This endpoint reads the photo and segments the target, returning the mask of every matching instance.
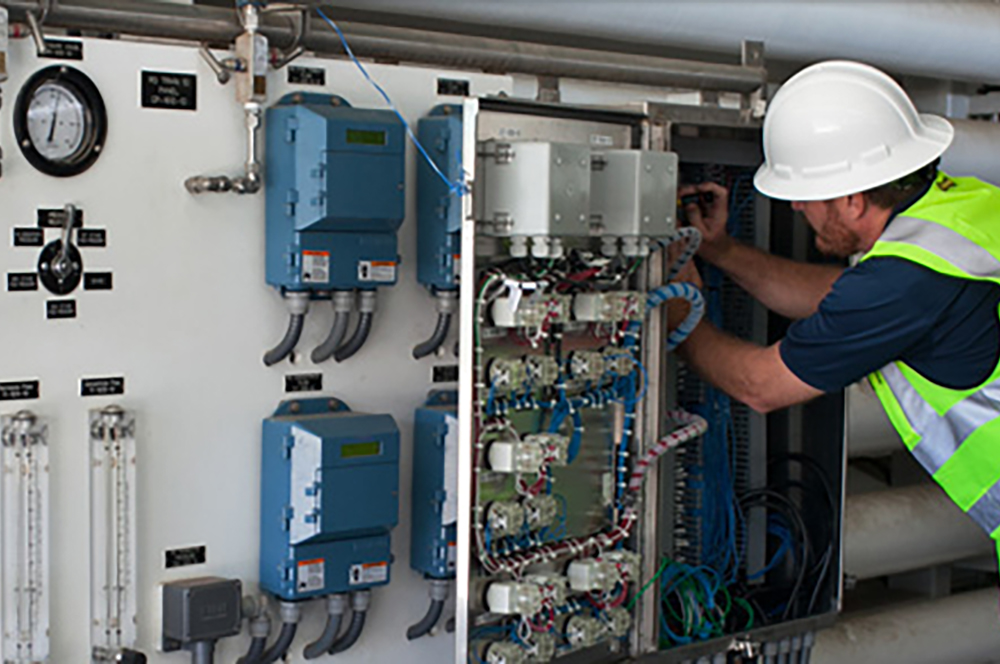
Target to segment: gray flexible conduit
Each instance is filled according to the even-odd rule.
[[[441,312],[438,316],[436,327],[431,337],[427,340],[416,346],[413,350],[413,355],[414,359],[420,359],[434,353],[444,342],[448,334],[451,323],[451,314]]]
[[[249,648],[246,654],[237,661],[237,664],[254,664],[258,661],[262,654],[266,645],[266,637],[253,637],[251,641]]]
[[[336,312],[334,318],[333,324],[329,334],[322,344],[314,349],[311,355],[312,361],[317,364],[325,361],[330,358],[341,344],[346,334],[349,321],[349,313],[345,312]]]
[[[288,327],[285,336],[278,345],[266,353],[264,357],[264,362],[266,366],[271,366],[283,360],[291,354],[297,345],[302,333],[304,325],[305,314],[291,314]]]
[[[271,664],[284,657],[291,645],[297,632],[298,624],[294,623],[284,622],[282,626],[280,633],[276,641],[262,656],[258,661],[251,664]]]
[[[355,611],[348,629],[344,634],[334,642],[328,651],[330,655],[341,653],[353,647],[360,637],[365,625],[366,611]]]
[[[342,621],[342,614],[328,614],[326,625],[323,632],[318,640],[308,645],[304,651],[304,657],[309,660],[315,659],[328,652],[333,646],[337,639]]]
[[[424,636],[430,632],[432,628],[436,625],[441,616],[444,605],[444,600],[432,600],[426,614],[421,621],[409,628],[407,632],[407,640],[414,640]]]
[[[341,362],[351,357],[360,350],[367,340],[372,326],[373,316],[373,312],[361,312],[358,324],[352,335],[334,354],[334,358],[337,362]]]

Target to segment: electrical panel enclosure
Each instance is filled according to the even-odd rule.
[[[457,458],[458,448],[457,392],[452,391],[433,392],[425,407],[417,409],[415,414],[410,566],[428,578],[439,579],[453,578],[455,574],[457,525]]]
[[[460,197],[426,161],[420,160],[417,167],[418,201],[417,240],[417,279],[427,288],[439,290],[455,290],[458,286],[460,267],[462,206]],[[463,125],[461,106],[443,105],[434,109],[430,115],[420,120],[418,127],[418,137],[439,170],[453,183],[463,181],[461,153]]]
[[[405,132],[399,119],[392,111],[355,109],[339,96],[298,93],[287,95],[266,113],[266,205],[267,247],[266,271],[268,284],[283,291],[319,291],[375,288],[396,283],[399,258],[396,234],[405,216]]]
[[[392,416],[354,413],[338,400],[318,399],[284,402],[264,424],[262,457],[260,574],[261,588],[285,600],[296,600],[363,589],[388,584],[391,559],[390,532],[398,523],[399,431]]]
[[[673,234],[675,227],[678,157],[675,153],[640,150],[609,150],[595,155],[593,163],[591,198],[591,216],[599,219],[601,236],[663,238]]]

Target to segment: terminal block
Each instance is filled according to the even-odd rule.
[[[523,438],[524,444],[538,446],[545,450],[546,461],[549,465],[560,466],[564,466],[568,464],[568,453],[570,442],[570,438],[564,435],[557,433],[536,433],[532,434],[526,434]]]
[[[539,355],[535,356],[529,356],[524,359],[525,368],[528,380],[535,386],[544,387],[555,385],[558,381],[560,374],[560,368],[557,360],[553,357],[546,355]]]
[[[605,611],[606,626],[609,633],[616,638],[625,636],[631,628],[632,624],[632,619],[629,611],[621,607],[613,607]]]
[[[619,348],[611,347],[607,347],[603,353],[605,364],[605,369],[607,373],[619,376],[625,376],[633,372],[636,365],[634,357],[626,351]]]
[[[577,350],[570,355],[569,362],[569,374],[575,380],[581,382],[597,382],[602,378],[606,370],[604,354],[594,351]]]
[[[537,585],[542,591],[543,597],[556,607],[565,605],[568,599],[569,591],[569,587],[567,578],[563,576],[554,574],[536,574],[525,577],[525,581]]]
[[[528,498],[524,501],[525,516],[527,527],[532,531],[538,531],[546,527],[554,525],[558,521],[560,509],[559,501],[555,497],[548,495],[541,495]]]
[[[542,588],[535,583],[527,582],[504,581],[491,583],[487,589],[486,600],[490,612],[495,614],[532,616],[541,612],[544,607],[544,597]]]
[[[525,511],[521,504],[516,502],[497,501],[490,504],[487,510],[486,518],[487,524],[493,537],[501,537],[519,534],[525,522]]]
[[[490,362],[488,370],[488,375],[490,386],[497,389],[506,390],[511,390],[520,387],[525,381],[527,376],[526,369],[524,362],[520,359],[502,358],[497,358]]]
[[[497,441],[491,444],[488,452],[490,469],[496,472],[530,474],[539,474],[546,465],[546,449],[540,445],[517,439]]]
[[[569,322],[572,305],[572,298],[567,295],[551,293],[543,293],[518,297],[512,296],[499,297],[494,303],[492,309],[493,320],[497,327],[512,328],[524,327],[529,328],[539,328],[547,325],[564,323]]]
[[[598,619],[586,616],[578,615],[574,615],[567,621],[565,629],[565,635],[568,642],[575,648],[584,648],[592,646],[598,643],[606,633],[606,628]]]
[[[617,323],[627,321],[637,321],[643,319],[645,311],[644,295],[636,291],[622,291],[620,292],[602,292],[580,293],[576,295],[573,301],[573,315],[576,320],[586,322]]]
[[[571,588],[578,592],[597,592],[610,593],[624,580],[637,578],[641,558],[637,554],[622,550],[605,553],[602,557],[585,559],[573,561],[570,565],[567,572]]]
[[[506,641],[499,641],[491,643],[486,649],[485,660],[486,664],[529,664],[527,651],[520,646],[512,642]]]

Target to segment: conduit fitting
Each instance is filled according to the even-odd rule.
[[[457,308],[458,296],[458,291],[437,291],[436,298],[438,317],[435,329],[431,337],[414,348],[413,353],[414,359],[420,359],[436,352],[443,344],[447,337],[451,324],[451,320]]]
[[[328,615],[326,625],[319,639],[306,647],[304,651],[304,659],[315,659],[327,653],[336,641],[342,621],[343,616],[347,609],[348,603],[348,596],[344,593],[327,596],[327,611]]]
[[[328,652],[334,654],[344,652],[353,647],[359,639],[364,628],[367,611],[371,603],[371,594],[369,590],[355,592],[352,596],[352,606],[353,612],[351,623],[346,633],[335,641]]]
[[[334,352],[334,358],[337,362],[341,362],[355,355],[363,346],[367,340],[372,326],[373,316],[376,309],[377,297],[377,291],[373,290],[361,291],[359,308],[360,314],[358,324],[350,338]]]
[[[342,343],[348,327],[350,314],[354,309],[356,297],[354,291],[334,291],[333,296],[334,319],[330,332],[322,344],[313,350],[311,357],[313,362],[318,364],[330,358]]]
[[[290,602],[280,602],[280,614],[282,626],[277,640],[262,656],[257,662],[252,662],[247,664],[271,664],[285,657],[294,640],[302,614],[301,607],[297,604]]]
[[[429,585],[429,594],[431,602],[427,612],[420,622],[410,627],[407,632],[407,640],[414,640],[430,633],[439,620],[449,593],[449,581],[441,579],[431,579]]]
[[[241,606],[242,616],[249,621],[249,633],[252,638],[246,654],[237,660],[237,664],[253,664],[259,661],[264,651],[271,629],[271,620],[267,610],[267,599],[262,596],[243,596]]]
[[[289,323],[284,337],[279,344],[265,354],[264,359],[265,366],[271,366],[285,359],[293,352],[300,338],[304,325],[305,314],[309,311],[310,293],[303,291],[289,291],[283,295],[290,314]]]

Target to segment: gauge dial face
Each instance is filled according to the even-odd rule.
[[[94,83],[82,72],[66,66],[51,66],[37,72],[29,78],[18,95],[14,116],[14,129],[21,152],[34,167],[47,174],[59,177],[74,176],[90,168],[101,154],[107,131],[107,118],[104,103]]]
[[[74,92],[57,83],[47,83],[37,88],[29,104],[27,113],[28,133],[33,146],[44,158],[54,161],[68,161],[79,152],[84,141],[86,129],[86,115],[84,105]]]

